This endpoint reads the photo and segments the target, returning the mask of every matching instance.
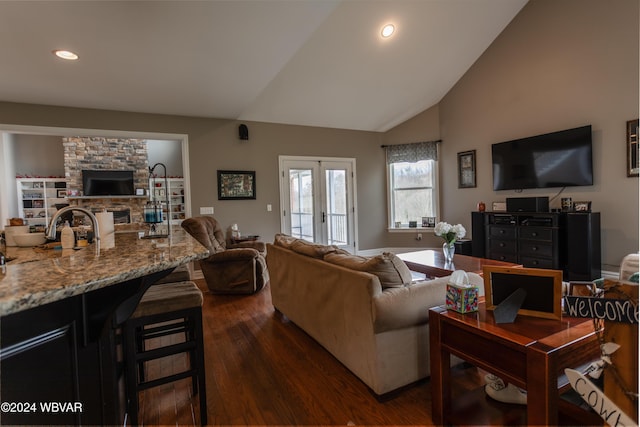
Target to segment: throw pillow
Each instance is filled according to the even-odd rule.
[[[340,253],[330,253],[324,256],[324,260],[328,262],[358,271],[364,271],[378,276],[383,289],[394,287],[402,287],[411,283],[412,279],[411,273],[405,263],[394,254],[386,252],[382,254],[372,257],[364,257],[355,255]]]
[[[334,246],[330,246],[308,242],[302,239],[298,239],[290,245],[290,249],[301,254],[315,258],[321,259],[328,253],[335,252],[337,248]]]
[[[283,234],[279,233],[275,235],[274,240],[274,245],[290,249],[292,244],[299,239],[296,238],[285,234]]]

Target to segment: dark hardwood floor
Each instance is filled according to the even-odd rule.
[[[269,288],[250,296],[222,296],[208,293],[203,280],[195,280],[204,292],[203,319],[206,364],[208,415],[209,425],[384,425],[431,425],[430,390],[428,379],[417,383],[380,402],[361,381],[311,338],[272,307]],[[198,399],[191,397],[191,385],[188,379],[147,390],[141,396],[141,419],[145,425],[199,425]],[[468,367],[456,371],[458,388],[471,390],[480,387],[484,373]],[[165,372],[183,367],[187,358],[176,356],[157,361],[147,367],[151,378],[158,369]]]

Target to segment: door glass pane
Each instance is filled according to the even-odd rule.
[[[347,195],[346,174],[346,170],[326,170],[326,183],[327,213],[326,218],[327,224],[328,244],[335,245],[344,245],[348,244],[347,219]]]
[[[291,220],[291,235],[295,237],[314,242],[313,212],[313,179],[312,170],[308,169],[289,169],[290,206]]]

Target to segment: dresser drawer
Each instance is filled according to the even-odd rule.
[[[516,228],[508,226],[489,226],[489,238],[512,239],[516,239]]]
[[[521,256],[547,257],[553,257],[553,245],[534,241],[519,241],[519,252]]]
[[[517,241],[513,240],[491,239],[489,242],[489,251],[493,253],[511,253],[515,254],[517,251]]]
[[[517,264],[519,263],[517,255],[515,253],[511,254],[505,253],[497,253],[491,252],[487,255],[489,259]]]
[[[559,267],[554,265],[553,259],[549,258],[539,258],[533,257],[521,256],[519,261],[524,267],[533,268],[553,269],[557,269]]]
[[[521,239],[537,240],[546,241],[553,241],[554,230],[552,228],[532,227],[520,227],[519,232]]]

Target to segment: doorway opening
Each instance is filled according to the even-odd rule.
[[[67,136],[82,137],[125,138],[143,139],[154,142],[156,146],[169,143],[180,145],[173,150],[173,157],[180,156],[180,167],[184,180],[184,217],[191,217],[191,200],[190,189],[188,136],[184,134],[174,134],[145,132],[93,129],[6,125],[0,125],[0,224],[7,224],[9,218],[16,216],[18,212],[17,208],[18,198],[16,180],[17,175],[28,171],[17,170],[14,160],[17,153],[16,147],[26,136],[31,135],[41,140]],[[157,156],[157,150],[149,153],[150,157],[149,161],[156,161],[152,156]],[[33,152],[27,154],[36,157],[42,157],[41,153]],[[50,171],[46,175],[51,175]]]
[[[311,242],[337,246],[354,253],[357,249],[356,200],[356,188],[355,183],[356,169],[355,158],[323,158],[288,156],[279,156],[280,195],[282,216],[281,225],[281,232]]]

